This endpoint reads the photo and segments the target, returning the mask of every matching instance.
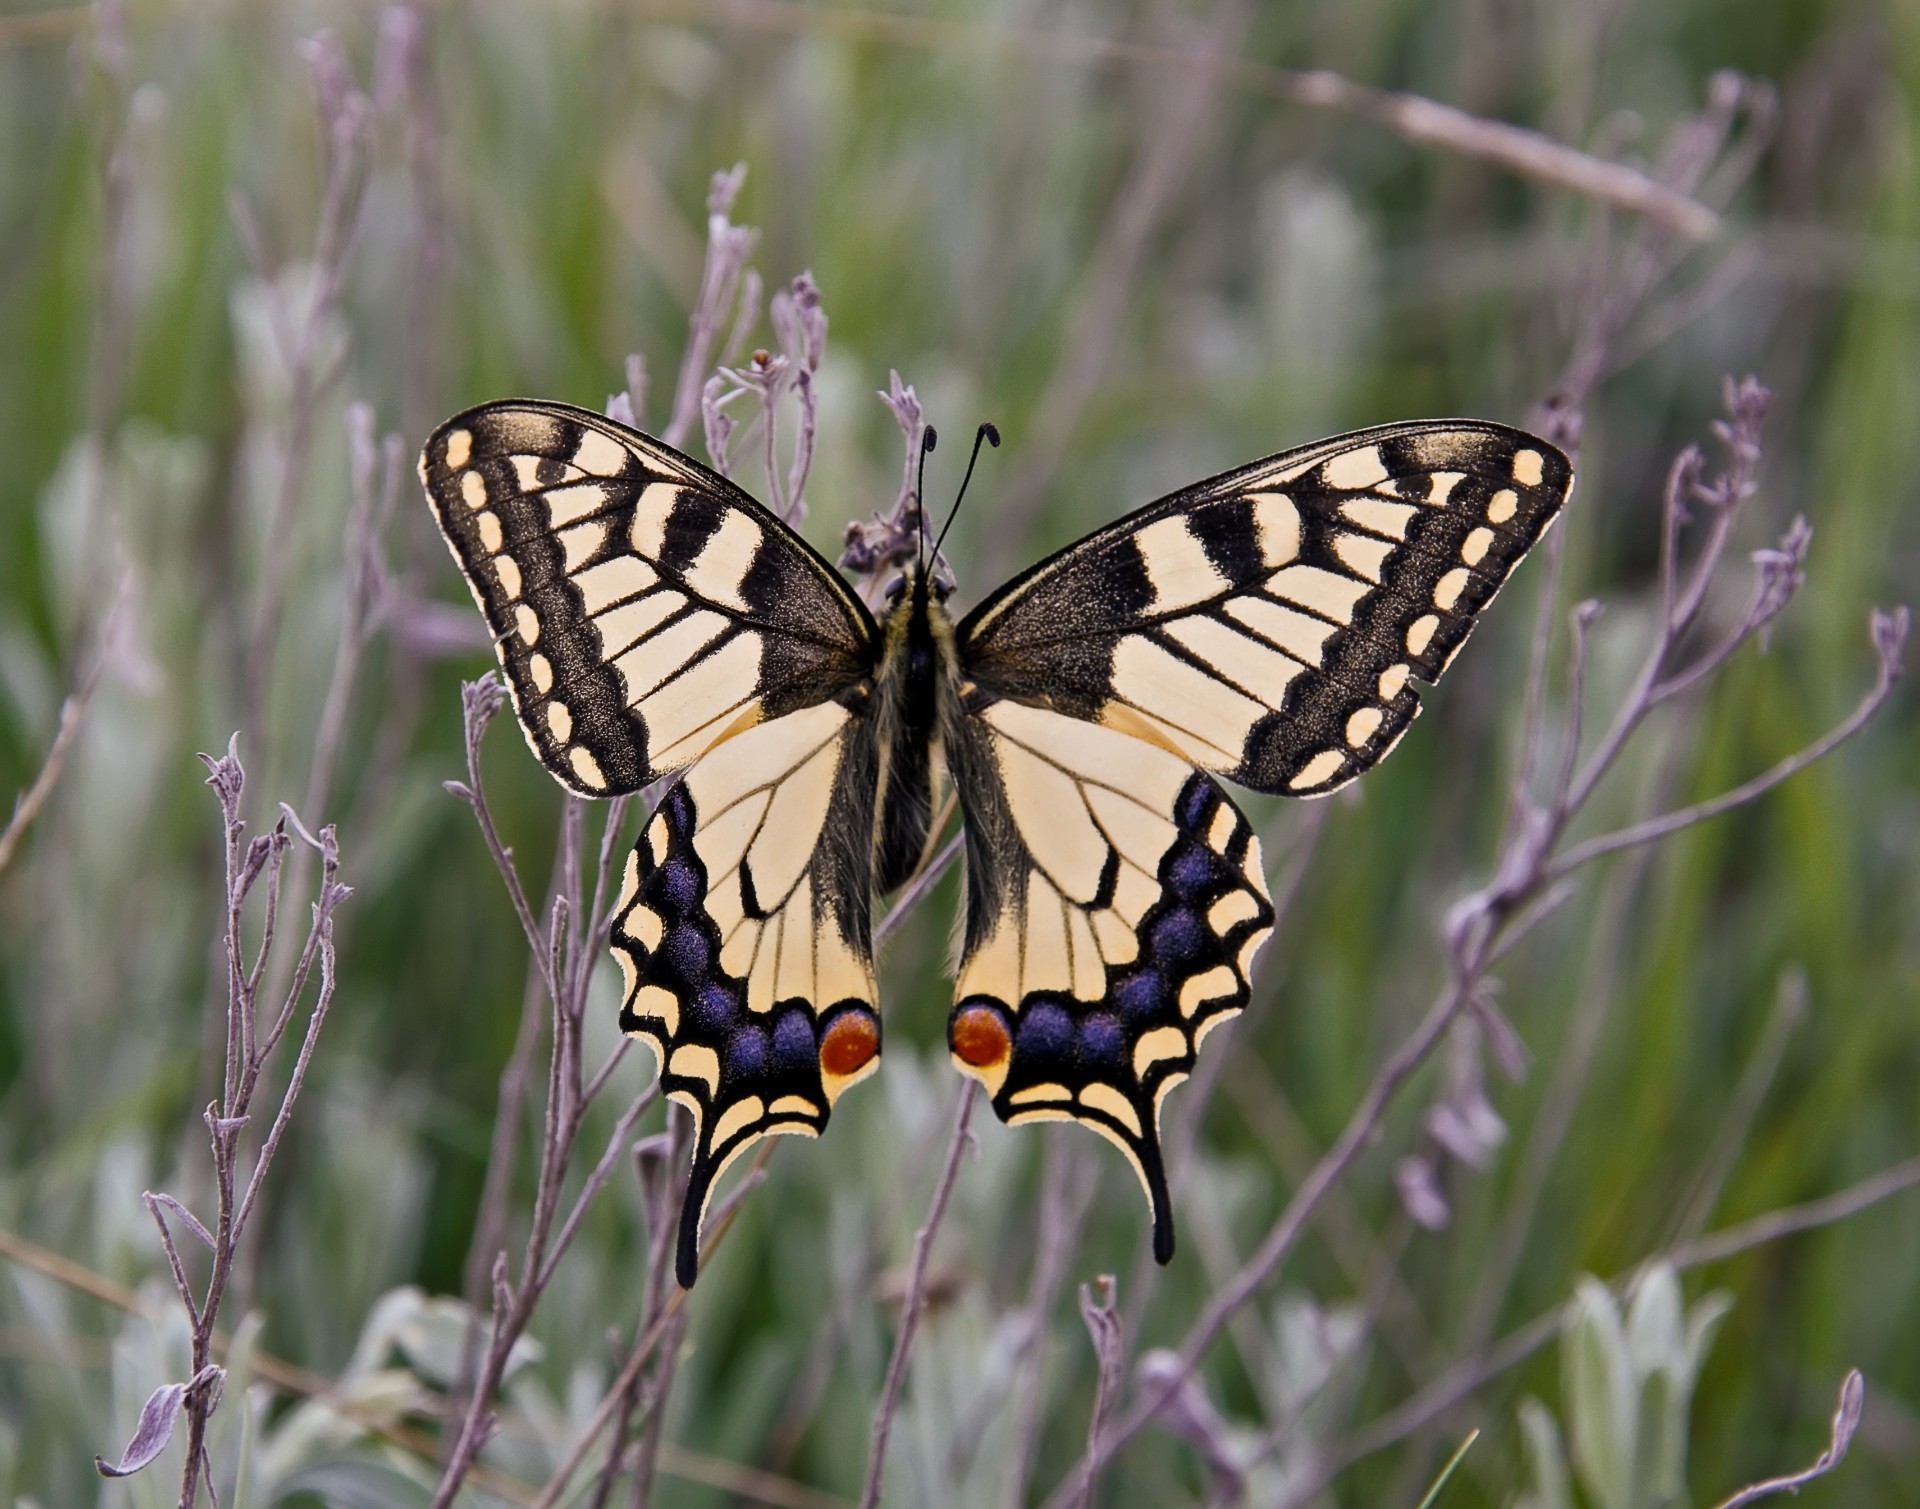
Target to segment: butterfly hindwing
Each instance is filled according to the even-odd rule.
[[[734,485],[660,443],[585,409],[544,402],[502,402],[471,409],[440,426],[422,451],[421,476],[438,521],[493,633],[523,730],[538,759],[572,791],[593,797],[633,791],[690,761],[731,731],[823,700],[868,673],[875,653],[872,619],[835,572],[785,525]]]
[[[1163,1095],[1191,1072],[1201,1038],[1246,1006],[1252,957],[1271,930],[1274,916],[1252,827],[1210,777],[1159,745],[1028,705],[983,697],[948,735],[948,755],[966,822],[968,881],[964,945],[948,1039],[957,1067],[983,1081],[1003,1122],[1072,1118],[1095,1129],[1125,1150],[1146,1191],[1153,1214],[1155,1255],[1164,1263],[1172,1256],[1173,1226],[1157,1125]]]
[[[712,748],[664,797],[631,853],[611,936],[627,984],[619,1025],[654,1048],[666,1093],[691,1111],[695,1124],[693,1168],[681,1219],[677,1263],[681,1284],[690,1287],[697,1272],[700,1228],[715,1182],[728,1163],[760,1137],[782,1133],[819,1134],[839,1093],[877,1067],[881,1036],[870,944],[871,850],[842,839],[871,829],[874,783],[870,733],[865,721],[830,701],[750,729]]]
[[[1164,499],[1057,553],[984,601],[957,629],[965,672],[983,687],[1156,741],[1206,769],[1261,792],[1310,797],[1331,791],[1379,761],[1419,711],[1413,680],[1435,681],[1513,567],[1547,527],[1571,486],[1571,467],[1560,451],[1523,432],[1474,421],[1427,421],[1361,431],[1255,463]]]

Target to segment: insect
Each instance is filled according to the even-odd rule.
[[[607,798],[680,771],[628,856],[610,941],[625,982],[619,1025],[655,1050],[666,1093],[691,1111],[697,1131],[676,1254],[681,1285],[694,1284],[706,1203],[725,1166],[761,1136],[821,1133],[839,1096],[877,1067],[882,1035],[871,949],[871,904],[913,876],[937,842],[934,797],[950,781],[965,827],[965,917],[948,1039],[955,1066],[980,1081],[1004,1122],[1075,1119],[1119,1145],[1145,1187],[1157,1259],[1170,1261],[1175,1232],[1157,1125],[1164,1095],[1192,1071],[1203,1037],[1247,1005],[1251,962],[1275,921],[1254,832],[1218,780],[1298,798],[1328,794],[1380,761],[1419,711],[1415,682],[1435,680],[1570,491],[1570,462],[1547,441],[1490,422],[1424,421],[1366,429],[1249,464],[1144,507],[1038,563],[953,621],[947,581],[922,558],[892,586],[877,617],[824,558],[738,486],[662,443],[580,407],[517,400],[481,405],[446,421],[427,441],[419,467],[430,504],[494,636],[522,730],[539,761],[571,792]]]

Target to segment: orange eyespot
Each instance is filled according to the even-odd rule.
[[[973,1006],[960,1010],[950,1024],[950,1043],[953,1051],[965,1064],[978,1069],[990,1069],[1005,1062],[1011,1051],[1011,1037],[1000,1013],[988,1006]]]
[[[829,1075],[846,1076],[856,1073],[878,1053],[880,1037],[878,1024],[869,1012],[849,1010],[835,1018],[822,1037],[819,1053],[822,1070]]]

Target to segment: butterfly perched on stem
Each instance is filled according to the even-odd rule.
[[[605,798],[686,771],[665,793],[627,860],[610,942],[626,981],[619,1025],[654,1048],[667,1094],[692,1112],[697,1132],[676,1257],[683,1286],[697,1276],[700,1224],[719,1173],[761,1136],[823,1131],[837,1096],[877,1067],[882,1035],[871,949],[871,905],[927,864],[937,839],[934,796],[950,783],[966,830],[965,922],[948,1042],[957,1067],[981,1081],[1003,1121],[1077,1119],[1120,1146],[1147,1190],[1157,1259],[1170,1260],[1175,1237],[1157,1124],[1163,1096],[1191,1072],[1203,1037],[1247,1005],[1251,962],[1274,922],[1256,835],[1216,777],[1265,793],[1309,797],[1333,791],[1383,758],[1419,710],[1414,682],[1437,679],[1499,587],[1556,514],[1573,480],[1566,456],[1536,436],[1481,421],[1422,421],[1368,429],[1255,462],[1152,503],[1036,564],[954,622],[947,582],[921,559],[902,574],[877,618],[822,556],[740,488],[666,445],[585,409],[533,401],[484,404],[448,420],[426,442],[420,473],[439,524],[494,634],[521,726],[536,756],[571,792]]]

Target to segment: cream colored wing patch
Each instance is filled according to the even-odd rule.
[[[1191,1072],[1201,1038],[1246,1006],[1251,962],[1274,923],[1256,837],[1242,814],[1211,779],[1159,745],[1012,701],[994,701],[965,717],[949,755],[967,826],[968,911],[948,1042],[957,1067],[983,1081],[1003,1121],[1071,1118],[1089,1126],[1122,1147],[1143,1183],[1153,1213],[1155,1257],[1166,1263],[1173,1251],[1173,1226],[1157,1125],[1164,1094]]]
[[[715,1182],[728,1164],[758,1138],[782,1133],[819,1134],[839,1093],[877,1068],[881,1037],[869,931],[871,855],[835,835],[870,832],[874,780],[866,724],[830,701],[751,728],[714,747],[664,798],[630,855],[610,941],[626,980],[620,1027],[654,1049],[666,1093],[693,1113],[696,1129],[692,1174],[682,1214],[677,1257],[679,1281],[690,1288],[698,1269],[700,1228]]]
[[[594,797],[637,790],[659,775],[682,768],[731,731],[826,699],[868,674],[876,654],[872,619],[834,571],[793,532],[731,483],[660,443],[586,410],[545,402],[487,404],[448,421],[426,442],[419,471],[440,526],[493,632],[523,731],[538,758],[571,790]]]
[[[1382,759],[1419,710],[1412,680],[1436,680],[1512,569],[1550,523],[1572,485],[1570,466],[1558,449],[1524,432],[1472,421],[1429,421],[1362,431],[1253,464],[1163,500],[1060,552],[988,599],[957,629],[966,674],[990,692],[1046,705],[1157,743],[1206,770],[1264,792],[1309,797],[1333,790]]]

